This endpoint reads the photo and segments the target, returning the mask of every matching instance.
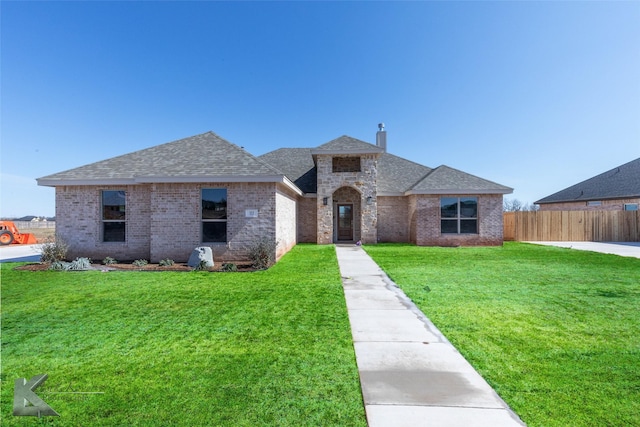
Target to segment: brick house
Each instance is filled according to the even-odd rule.
[[[381,125],[374,145],[345,135],[315,148],[282,148],[257,157],[211,132],[190,137],[40,178],[37,184],[56,188],[56,232],[70,245],[69,257],[83,256],[99,259],[110,256],[120,260],[147,259],[154,262],[168,257],[182,263],[196,246],[211,246],[216,262],[245,259],[247,248],[260,236],[279,243],[275,254],[278,259],[300,241],[327,244],[338,242],[410,242],[420,245],[502,245],[502,197],[513,189],[445,166],[432,169],[386,152],[386,132]]]
[[[598,211],[605,210],[609,211],[638,210],[640,203],[640,158],[634,160],[562,190],[535,202],[541,210],[567,211],[572,210],[587,210]]]

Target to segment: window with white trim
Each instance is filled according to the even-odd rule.
[[[126,192],[121,190],[103,190],[101,195],[102,217],[102,240],[105,242],[124,242],[126,239]]]
[[[441,197],[441,234],[478,234],[478,197]]]
[[[227,243],[227,189],[223,188],[208,188],[201,190],[201,199],[202,237],[202,242],[210,242]]]

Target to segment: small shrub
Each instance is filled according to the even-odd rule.
[[[49,267],[50,270],[63,271],[85,271],[91,269],[91,259],[84,257],[80,257],[71,262],[57,261],[52,262]]]
[[[148,263],[148,261],[144,259],[133,260],[132,265],[133,265],[137,267],[143,267],[147,265]]]
[[[265,269],[271,266],[275,261],[275,254],[278,243],[264,236],[255,240],[249,248],[249,257],[253,263],[253,267],[259,269]]]
[[[107,257],[103,259],[102,263],[105,265],[110,265],[118,263],[116,262],[118,261],[111,257]]]
[[[91,260],[88,258],[84,257],[80,257],[69,263],[68,270],[79,271],[89,270],[91,267]]]
[[[159,263],[160,266],[171,266],[175,264],[176,263],[172,260],[167,258],[167,259],[160,260]]]
[[[194,267],[194,271],[205,271],[209,269],[209,266],[207,265],[207,261],[203,260],[202,259],[196,267]]]
[[[49,270],[62,271],[66,271],[67,269],[67,265],[70,264],[63,261],[54,261],[52,262],[51,262],[48,268]]]
[[[232,263],[223,263],[222,266],[221,270],[225,272],[234,272],[238,271],[236,264]]]
[[[68,250],[68,244],[59,236],[57,234],[55,238],[48,238],[46,242],[40,245],[41,257],[41,262],[46,263],[52,263],[58,261],[62,261],[66,258]]]

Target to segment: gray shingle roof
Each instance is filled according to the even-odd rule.
[[[360,154],[367,153],[380,154],[378,161],[378,193],[390,195],[438,193],[446,192],[457,193],[509,193],[512,189],[445,166],[434,169],[385,152],[378,146],[347,136],[342,136],[315,148],[282,148],[257,157],[211,132],[201,134],[152,147],[47,176],[38,179],[38,185],[90,185],[112,183],[120,184],[146,182],[240,181],[275,181],[286,182],[285,176],[303,193],[317,193],[317,173],[314,160],[315,154]]]
[[[314,154],[344,152],[359,153],[381,153],[385,150],[377,146],[346,135],[340,137],[326,143],[312,150],[312,154]]]
[[[416,194],[436,194],[449,193],[453,194],[468,193],[481,193],[504,194],[512,193],[513,189],[444,165],[434,169],[422,179],[412,188],[410,192]]]
[[[260,159],[272,165],[283,172],[299,189],[306,193],[316,193],[317,189],[317,171],[312,157],[310,148],[282,148],[259,156]]]
[[[629,162],[555,193],[539,200],[534,203],[538,204],[581,201],[640,197],[640,158]]]
[[[124,182],[157,178],[215,177],[238,176],[252,177],[282,175],[283,173],[271,165],[259,159],[238,146],[227,141],[212,132],[202,134],[152,147],[47,176],[37,179],[40,185],[54,185],[58,182],[67,181],[71,182],[76,181],[80,182],[119,181]]]
[[[378,160],[378,193],[403,193],[411,188],[422,178],[432,170],[431,168],[388,153],[383,153]]]

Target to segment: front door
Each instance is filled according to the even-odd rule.
[[[353,240],[353,204],[340,204],[337,206],[338,212],[338,221],[337,240],[342,241],[349,241]]]

